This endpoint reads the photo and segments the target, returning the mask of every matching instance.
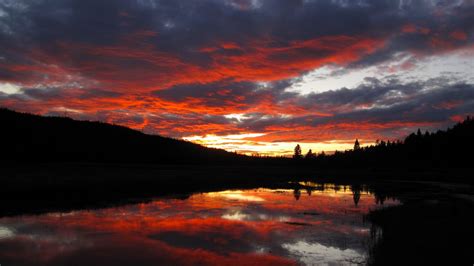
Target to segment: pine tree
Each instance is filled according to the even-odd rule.
[[[294,153],[293,158],[298,159],[302,158],[302,152],[301,148],[299,144],[297,144],[294,150]]]
[[[354,149],[355,151],[360,150],[360,144],[357,138],[354,145]]]

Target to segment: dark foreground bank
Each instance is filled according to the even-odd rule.
[[[402,205],[374,211],[367,215],[367,219],[374,224],[371,232],[373,241],[369,264],[376,265],[472,265],[474,261],[474,212],[474,194],[440,193],[423,195],[424,191],[418,190],[419,196],[407,201]]]

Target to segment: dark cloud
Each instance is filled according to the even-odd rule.
[[[325,36],[361,36],[388,39],[387,47],[372,57],[388,59],[395,52],[410,49],[426,49],[426,44],[434,37],[421,34],[399,34],[405,24],[411,24],[428,29],[436,34],[445,35],[459,29],[471,33],[474,26],[472,15],[473,6],[467,0],[458,5],[450,5],[429,1],[383,1],[377,0],[355,1],[334,1],[330,0],[308,1],[264,0],[256,2],[255,8],[235,8],[235,1],[186,1],[182,0],[160,1],[122,1],[67,0],[7,1],[0,2],[0,9],[5,14],[0,19],[1,37],[5,46],[50,49],[57,42],[70,43],[84,43],[96,45],[113,45],[122,40],[123,36],[146,30],[155,32],[159,34],[152,44],[162,51],[171,52],[181,57],[204,64],[210,62],[206,56],[195,52],[200,48],[232,42],[243,48],[250,46],[249,41],[265,38],[271,38],[271,47],[287,46],[289,42],[296,40],[308,40]],[[252,2],[240,1],[237,6],[252,7]],[[243,50],[233,49],[225,53],[241,53]]]

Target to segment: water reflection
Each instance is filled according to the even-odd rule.
[[[184,200],[174,199],[158,199],[148,203],[98,210],[6,218],[0,219],[0,263],[7,265],[62,265],[66,264],[87,265],[138,265],[177,264],[182,265],[195,264],[214,265],[235,264],[282,265],[303,264],[362,263],[366,260],[370,225],[363,223],[362,216],[372,209],[379,207],[374,196],[361,186],[345,186],[316,184],[304,182],[296,189],[272,189],[236,190],[196,194]],[[385,200],[384,206],[398,204],[392,200]]]

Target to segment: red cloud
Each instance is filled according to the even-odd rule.
[[[430,29],[425,27],[419,26],[417,26],[413,24],[407,24],[403,26],[402,29],[401,29],[403,33],[420,33],[425,35],[430,33],[431,31]]]
[[[304,72],[329,63],[341,64],[343,65],[354,61],[373,52],[384,45],[384,41],[375,39],[349,36],[327,36],[309,40],[295,41],[280,44],[278,40],[268,39],[252,40],[245,46],[236,47],[234,43],[231,48],[243,50],[244,54],[234,55],[224,55],[216,48],[204,48],[200,50],[208,54],[213,60],[210,71],[219,73],[226,77],[232,78],[238,81],[268,81],[279,80],[294,77]],[[224,47],[229,47],[225,43],[217,46]]]
[[[468,36],[467,35],[464,31],[458,30],[453,32],[449,35],[453,38],[460,41],[463,41],[467,40]]]
[[[343,65],[354,61],[373,52],[384,45],[384,41],[375,39],[350,36],[328,36],[314,39],[281,43],[277,40],[267,39],[250,40],[245,45],[239,46],[235,43],[224,42],[213,48],[204,48],[195,51],[211,59],[211,63],[204,65],[198,62],[191,61],[169,52],[160,51],[152,42],[159,41],[159,37],[156,32],[148,31],[142,31],[122,37],[122,42],[116,45],[97,46],[86,44],[63,42],[58,43],[54,50],[41,50],[33,51],[24,56],[31,60],[26,64],[6,65],[0,66],[11,72],[20,73],[31,78],[20,82],[27,84],[47,82],[41,77],[48,76],[48,81],[65,82],[64,77],[71,73],[96,82],[98,86],[123,92],[143,92],[168,88],[180,84],[209,83],[222,80],[247,81],[271,81],[294,77],[304,72],[326,64],[334,63]],[[238,49],[244,52],[239,54],[221,54],[220,50]]]
[[[413,24],[407,24],[402,27],[402,32],[407,33],[413,33],[417,32],[417,29],[415,25]]]

